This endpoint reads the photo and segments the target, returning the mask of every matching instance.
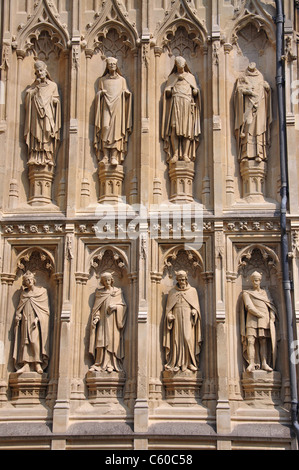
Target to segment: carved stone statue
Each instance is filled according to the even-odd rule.
[[[95,131],[94,144],[99,161],[106,164],[109,163],[114,166],[121,164],[124,160],[127,153],[127,147],[129,135],[132,131],[132,95],[128,88],[125,78],[121,74],[117,65],[117,58],[108,57],[106,69],[99,81],[99,90],[96,97]]]
[[[126,321],[126,306],[121,289],[114,287],[114,283],[113,274],[106,272],[101,275],[100,282],[102,286],[96,291],[95,300],[92,312],[90,338],[89,352],[95,359],[95,364],[91,366],[90,371],[105,371],[110,372],[123,370],[122,364],[124,356],[124,347],[123,334]]]
[[[272,120],[271,91],[270,85],[264,80],[263,76],[257,69],[255,63],[250,63],[245,72],[241,75],[237,81],[234,100],[235,108],[235,130],[238,146],[239,160],[247,159],[254,160],[258,163],[267,160],[267,146],[270,140],[270,127]]]
[[[201,316],[198,295],[196,289],[189,285],[187,274],[184,270],[176,272],[177,285],[169,292],[166,307],[164,325],[164,330],[163,345],[165,349],[166,357],[166,361],[165,370],[176,372],[188,369],[195,372],[198,368],[198,358],[200,353],[202,340],[201,329]]]
[[[35,286],[36,282],[35,275],[28,270],[23,277],[22,291],[15,316],[14,341],[13,357],[16,369],[18,373],[28,372],[32,369],[41,374],[48,364],[49,356],[49,327],[50,313],[48,296],[46,288]]]
[[[275,323],[277,316],[277,312],[270,295],[268,291],[261,288],[261,282],[262,276],[259,272],[255,272],[250,276],[254,290],[245,290],[242,295],[243,299],[243,304],[241,312],[241,332],[244,358],[248,364],[247,371],[250,372],[260,368],[266,371],[271,371],[275,368],[276,358],[277,341]],[[270,359],[272,362],[272,368],[269,364]]]
[[[36,61],[34,66],[35,70],[36,80],[26,92],[25,105],[26,112],[24,134],[29,153],[28,165],[46,165],[55,166],[55,156],[59,139],[60,141],[61,115],[60,99],[57,84],[51,79],[45,63],[41,61]]]
[[[162,133],[162,138],[164,141],[164,149],[167,155],[167,162],[174,163],[180,160],[187,162],[195,161],[196,155],[196,149],[201,131],[200,122],[200,112],[201,106],[200,91],[197,85],[195,77],[191,74],[185,59],[182,57],[176,57],[174,67],[168,79],[164,93],[163,102]]]

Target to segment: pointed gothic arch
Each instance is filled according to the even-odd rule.
[[[18,34],[13,45],[15,49],[26,53],[32,49],[34,40],[38,41],[43,32],[47,32],[54,46],[60,50],[67,50],[70,44],[70,37],[66,25],[62,25],[59,15],[53,2],[46,0],[42,0],[38,3],[35,3],[33,14],[30,16],[26,25],[20,25]]]
[[[119,37],[123,42],[125,46],[132,50],[137,46],[138,37],[138,33],[134,25],[129,22],[127,17],[127,13],[119,2],[113,0],[109,0],[104,3],[102,10],[95,15],[95,21],[92,23],[87,25],[86,29],[87,31],[83,42],[83,46],[86,50],[94,52],[97,49],[101,49],[101,45],[104,38],[106,38],[108,34],[112,29],[116,31]]]
[[[240,9],[239,13],[234,20],[228,33],[228,42],[232,44],[236,44],[239,33],[250,24],[254,26],[258,32],[264,31],[267,37],[271,44],[275,44],[276,37],[275,33],[275,29],[272,17],[265,9],[260,6],[260,2],[253,0],[247,0]]]
[[[163,46],[167,48],[169,43],[179,29],[180,28],[184,28],[191,41],[193,41],[195,45],[202,45],[208,40],[208,33],[206,28],[196,14],[196,11],[191,9],[190,5],[184,0],[176,0],[171,10],[166,12],[164,21],[159,24],[155,34],[156,42],[156,46],[163,48]]]

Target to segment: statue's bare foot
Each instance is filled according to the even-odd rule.
[[[190,364],[188,367],[188,369],[192,371],[196,371],[197,370],[197,366],[196,368],[193,364]]]
[[[30,370],[29,365],[30,364],[26,363],[16,372],[19,374],[23,373],[24,372],[29,372]]]
[[[270,372],[274,370],[266,363],[263,363],[262,365],[262,369],[266,371],[269,371]]]
[[[102,370],[100,365],[95,364],[91,366],[89,370],[90,371],[100,371]]]
[[[256,370],[256,366],[253,362],[252,364],[249,364],[249,365],[246,370],[248,371],[246,372],[251,372],[255,370]]]
[[[170,163],[176,163],[178,161],[178,157],[179,156],[175,155],[170,159]]]
[[[183,159],[184,161],[189,163],[190,162],[191,162],[190,158],[186,155],[184,155]]]
[[[35,368],[36,372],[40,374],[43,374],[43,370],[39,363],[36,363]]]
[[[106,156],[104,156],[102,160],[101,159],[100,164],[103,164],[104,165],[109,163],[109,158]]]
[[[111,165],[116,166],[118,165],[118,160],[114,157],[112,157],[111,160]]]

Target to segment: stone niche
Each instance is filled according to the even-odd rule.
[[[12,357],[10,366],[13,370],[9,375],[8,383],[9,389],[9,398],[13,406],[28,406],[49,405],[52,398],[50,395],[55,392],[52,388],[55,358],[53,356],[53,340],[56,336],[54,332],[57,328],[55,316],[57,294],[54,275],[56,263],[53,254],[47,250],[34,246],[30,248],[22,249],[17,256],[16,285],[16,292],[13,317],[10,325],[13,331]]]
[[[51,210],[57,210],[57,206],[63,209],[65,193],[64,177],[67,165],[65,161],[67,152],[65,150],[68,141],[63,136],[65,123],[69,121],[68,112],[69,94],[64,95],[65,88],[65,71],[68,64],[68,52],[66,40],[58,39],[49,26],[40,26],[36,32],[30,33],[28,40],[24,43],[18,53],[21,59],[18,79],[22,90],[20,118],[22,124],[21,131],[23,142],[21,157],[19,165],[26,162],[26,171],[26,178],[24,178],[24,187],[17,185],[14,195],[20,197],[20,203],[26,202],[34,208],[41,207]],[[34,93],[41,94],[40,102],[46,99],[42,96],[47,92],[52,95],[51,107],[54,115],[50,117],[55,120],[55,129],[49,138],[45,131],[38,137],[41,141],[37,146],[34,135],[34,121],[38,112],[31,110],[34,105]],[[43,63],[47,70],[46,82],[40,84],[36,65]],[[40,117],[42,128],[46,126]],[[50,91],[41,91],[47,89],[47,85]]]
[[[243,276],[242,280],[243,288],[239,303],[240,327],[243,356],[243,371],[241,375],[241,382],[243,390],[245,403],[253,407],[276,406],[281,405],[281,391],[282,383],[280,369],[280,326],[281,305],[276,287],[279,264],[279,258],[273,249],[265,245],[256,244],[242,250],[240,258],[240,267]]]
[[[90,280],[90,292],[92,292],[92,307],[88,325],[89,337],[88,355],[92,362],[85,377],[89,402],[93,405],[97,406],[122,403],[124,399],[124,390],[128,376],[127,363],[127,350],[125,337],[131,313],[129,305],[127,301],[130,297],[128,291],[128,262],[125,252],[112,246],[107,246],[95,251],[91,258],[91,271],[93,275]]]
[[[162,283],[163,287],[167,285],[162,320],[164,357],[164,369],[162,373],[162,383],[164,387],[166,400],[168,404],[176,407],[200,404],[200,394],[203,381],[202,365],[200,360],[203,338],[202,322],[203,316],[203,311],[200,305],[204,303],[202,296],[198,290],[201,283],[201,273],[203,261],[198,252],[186,250],[181,247],[174,247],[165,255],[164,276]]]

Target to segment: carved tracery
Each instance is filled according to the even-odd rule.
[[[33,49],[36,42],[40,39],[43,39],[39,46],[40,48],[42,44],[45,44],[45,31],[47,32],[56,50],[66,50],[70,40],[66,25],[63,25],[60,21],[60,17],[53,2],[48,0],[43,0],[38,3],[36,2],[34,7],[34,11],[32,15],[31,14],[26,25],[19,25],[19,31],[15,41],[13,42],[13,46],[15,49],[27,52]],[[47,49],[49,46],[47,43]]]
[[[196,277],[197,274],[203,271],[203,260],[200,254],[195,250],[190,249],[186,250],[180,246],[177,246],[172,248],[166,252],[163,259],[163,263],[162,272],[167,275],[171,278],[175,278],[175,272],[179,270],[183,269],[189,273],[192,277]]]
[[[33,248],[26,249],[19,254],[16,263],[17,269],[24,273],[29,270],[33,272],[38,271],[43,271],[47,272],[51,276],[55,271],[55,261],[53,255],[47,250],[36,247],[31,247]]]
[[[267,275],[270,276],[271,272],[277,273],[279,268],[279,259],[277,255],[274,250],[264,245],[260,244],[253,244],[241,250],[239,254],[237,259],[238,265],[238,271],[242,273],[244,277],[248,276],[251,272],[255,270],[260,269],[264,270]]]

